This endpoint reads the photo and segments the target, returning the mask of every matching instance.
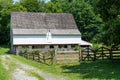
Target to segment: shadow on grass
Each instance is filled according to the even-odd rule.
[[[10,47],[7,45],[0,45],[0,54],[10,54]]]
[[[97,60],[99,61],[89,62],[83,62],[79,64],[70,66],[61,66],[61,68],[65,69],[63,70],[68,70],[63,72],[66,73],[68,73],[77,74],[81,76],[82,74],[82,79],[101,79],[99,80],[104,79],[116,79],[114,80],[119,79],[120,79],[120,60],[115,60],[117,61],[113,60],[115,61],[105,60]]]

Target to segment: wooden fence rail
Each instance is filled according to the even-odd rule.
[[[109,48],[105,47],[101,47],[97,49],[96,50],[90,47],[89,47],[82,49],[78,50],[80,51],[69,52],[71,51],[63,52],[55,50],[43,52],[35,53],[30,53],[30,54],[26,52],[27,53],[24,53],[18,54],[28,59],[34,60],[36,61],[50,65],[55,63],[58,62],[73,62],[88,61],[94,61],[100,59],[102,60],[107,59],[113,60],[116,59],[120,59],[120,48],[119,46],[115,47],[117,46]]]
[[[40,53],[42,52],[36,54],[32,53],[31,54],[25,53],[23,53],[19,54],[19,55],[24,57],[28,59],[34,60],[39,62],[44,63],[49,65],[54,63],[55,62],[54,59],[55,61],[54,56],[55,56],[53,50],[52,52],[50,51],[46,52],[42,53],[44,52]]]
[[[116,59],[120,59],[120,47],[113,47],[109,48],[105,47],[101,47],[95,50],[93,48],[89,47],[88,47],[84,49],[83,49],[81,54],[83,55],[87,55],[86,56],[82,56],[83,61],[87,60],[88,61],[92,61],[90,60],[94,61],[100,59],[104,60],[105,59],[112,59],[110,60]]]
[[[57,62],[78,62],[82,61],[82,57],[81,50],[77,51],[69,52],[71,51],[65,51],[67,52],[63,51],[54,51],[56,50],[53,51],[41,52],[37,54],[32,53],[30,54],[26,53],[18,54],[28,59],[34,60],[42,63],[49,64],[47,65],[53,64]]]

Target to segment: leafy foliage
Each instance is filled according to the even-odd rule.
[[[38,12],[39,8],[39,4],[38,0],[20,0],[20,4],[27,9],[28,12]]]
[[[20,4],[12,4],[12,3],[9,3],[8,5],[6,2],[5,4],[7,4],[7,6],[1,4],[1,11],[0,11],[0,39],[1,41],[0,41],[0,44],[8,44],[10,39],[10,15],[11,15],[11,12],[16,12],[17,11],[17,12],[26,11],[26,8],[24,8],[23,6],[20,5]],[[1,2],[2,3],[2,2]],[[3,3],[4,3],[4,2]]]
[[[83,0],[78,0],[74,1],[70,2],[70,3],[66,1],[65,3],[63,2],[61,2],[65,4],[62,5],[63,7],[64,12],[67,12],[72,13],[75,19],[76,23],[78,26],[78,28],[82,34],[82,38],[85,40],[93,42],[97,42],[96,40],[96,36],[97,38],[100,32],[99,28],[100,29],[101,29],[102,23],[102,19],[101,19],[99,14],[95,14],[93,7],[89,4]],[[67,6],[66,4],[67,2]]]
[[[62,7],[60,3],[60,0],[56,0],[55,2],[50,2],[46,3],[46,5],[45,9],[46,7],[45,12],[50,13],[62,13],[63,11],[62,12]]]
[[[35,54],[39,54],[41,52],[38,50],[33,50],[32,53]]]
[[[11,12],[37,12],[54,13],[69,13],[73,14],[75,20],[78,27],[78,28],[82,34],[82,38],[85,40],[95,43],[103,43],[106,45],[119,44],[120,42],[119,38],[120,38],[119,34],[120,28],[119,29],[120,23],[120,10],[119,3],[120,5],[120,0],[82,0],[52,0],[48,2],[45,2],[45,0],[20,0],[19,2],[15,3],[14,4],[12,0],[0,0],[0,41],[1,39],[0,44],[8,44],[10,40],[9,38],[10,36],[10,16]]]
[[[98,10],[98,11],[101,15],[102,18],[104,22],[104,24],[103,29],[102,27],[103,33],[102,42],[107,45],[115,45],[113,44],[117,45],[115,44],[120,44],[120,39],[119,41],[120,38],[119,33],[120,29],[119,25],[120,27],[120,15],[119,17],[120,13],[120,8],[119,3],[120,5],[120,0],[99,0],[96,6],[97,6]]]

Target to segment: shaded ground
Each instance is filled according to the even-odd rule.
[[[114,61],[110,60],[101,60],[103,61],[99,60],[101,61],[89,62],[83,62],[79,64],[75,65],[71,65],[67,66],[68,65],[62,66],[60,67],[65,71],[62,73],[69,74],[67,73],[71,74],[75,74],[81,77],[86,80],[86,79],[88,80],[92,80],[90,79],[94,80],[92,79],[99,80],[119,80],[120,78],[119,74],[120,76],[120,60],[112,60]]]

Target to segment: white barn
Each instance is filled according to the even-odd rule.
[[[19,51],[21,49],[26,48],[35,49],[39,49],[44,50],[54,48],[58,48],[58,50],[73,50],[73,49],[76,45],[87,46],[91,46],[92,44],[85,41],[81,39],[81,34],[78,29],[73,17],[72,14],[66,13],[39,13],[21,12],[13,12],[11,15],[11,26],[10,30],[11,34],[11,51],[14,52]]]

